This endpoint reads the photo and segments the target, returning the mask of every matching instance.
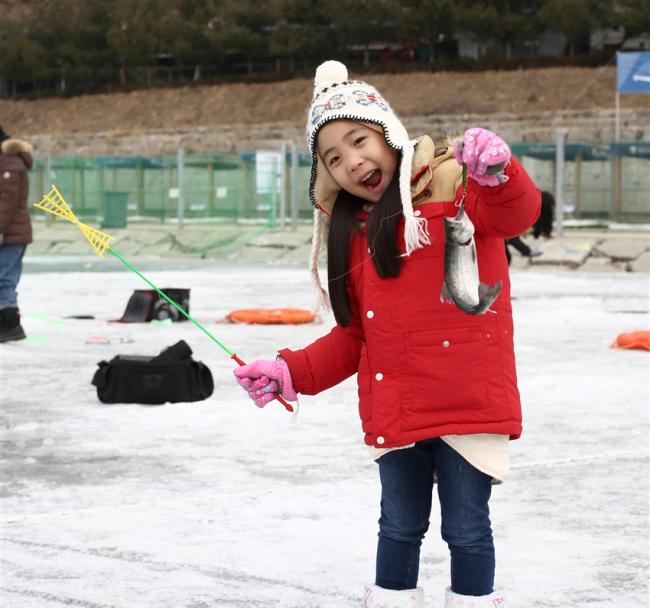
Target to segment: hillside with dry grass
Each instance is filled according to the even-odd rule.
[[[250,141],[300,138],[311,93],[311,81],[304,79],[294,79],[282,82],[261,84],[231,84],[153,89],[130,92],[32,100],[0,100],[0,122],[9,133],[41,141],[56,149],[55,142],[67,150],[73,140],[78,153],[99,153],[93,142],[103,141],[102,154],[127,141],[135,142],[156,134],[164,147],[165,134],[184,133],[189,149],[237,149],[250,146]],[[440,117],[461,122],[468,117],[490,124],[506,121],[534,121],[546,123],[554,116],[587,116],[585,124],[600,111],[610,119],[614,104],[615,67],[608,66],[596,69],[571,67],[510,71],[379,74],[368,78],[392,104],[395,110],[407,123],[416,121],[418,130],[435,124]],[[626,95],[623,104],[627,116],[641,125],[647,120],[650,103],[650,96]],[[649,134],[632,125],[634,138],[650,138]],[[145,144],[133,143],[135,152]],[[140,151],[154,154],[155,148]],[[175,146],[178,138],[171,137]]]

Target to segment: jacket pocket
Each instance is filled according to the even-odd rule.
[[[435,411],[462,411],[482,409],[489,406],[488,395],[486,361],[489,356],[498,358],[498,347],[493,334],[480,327],[456,329],[452,328],[409,332],[405,335],[407,372],[405,377],[410,398],[408,408],[414,412]]]

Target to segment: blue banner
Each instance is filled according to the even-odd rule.
[[[617,52],[617,80],[616,91],[620,93],[650,93],[650,52]]]

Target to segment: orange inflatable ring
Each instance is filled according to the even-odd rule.
[[[635,331],[633,332],[623,333],[618,335],[612,347],[614,348],[650,350],[650,331]]]
[[[313,322],[318,316],[308,310],[285,308],[257,308],[255,309],[244,309],[232,311],[226,315],[226,320],[235,323],[260,324],[301,324]]]

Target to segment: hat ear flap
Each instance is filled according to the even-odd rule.
[[[328,293],[323,286],[320,277],[318,266],[322,246],[326,244],[329,228],[329,218],[315,206],[314,211],[313,224],[312,245],[310,259],[310,271],[314,293],[312,306],[312,310],[316,312],[322,308],[329,310],[331,306]]]

